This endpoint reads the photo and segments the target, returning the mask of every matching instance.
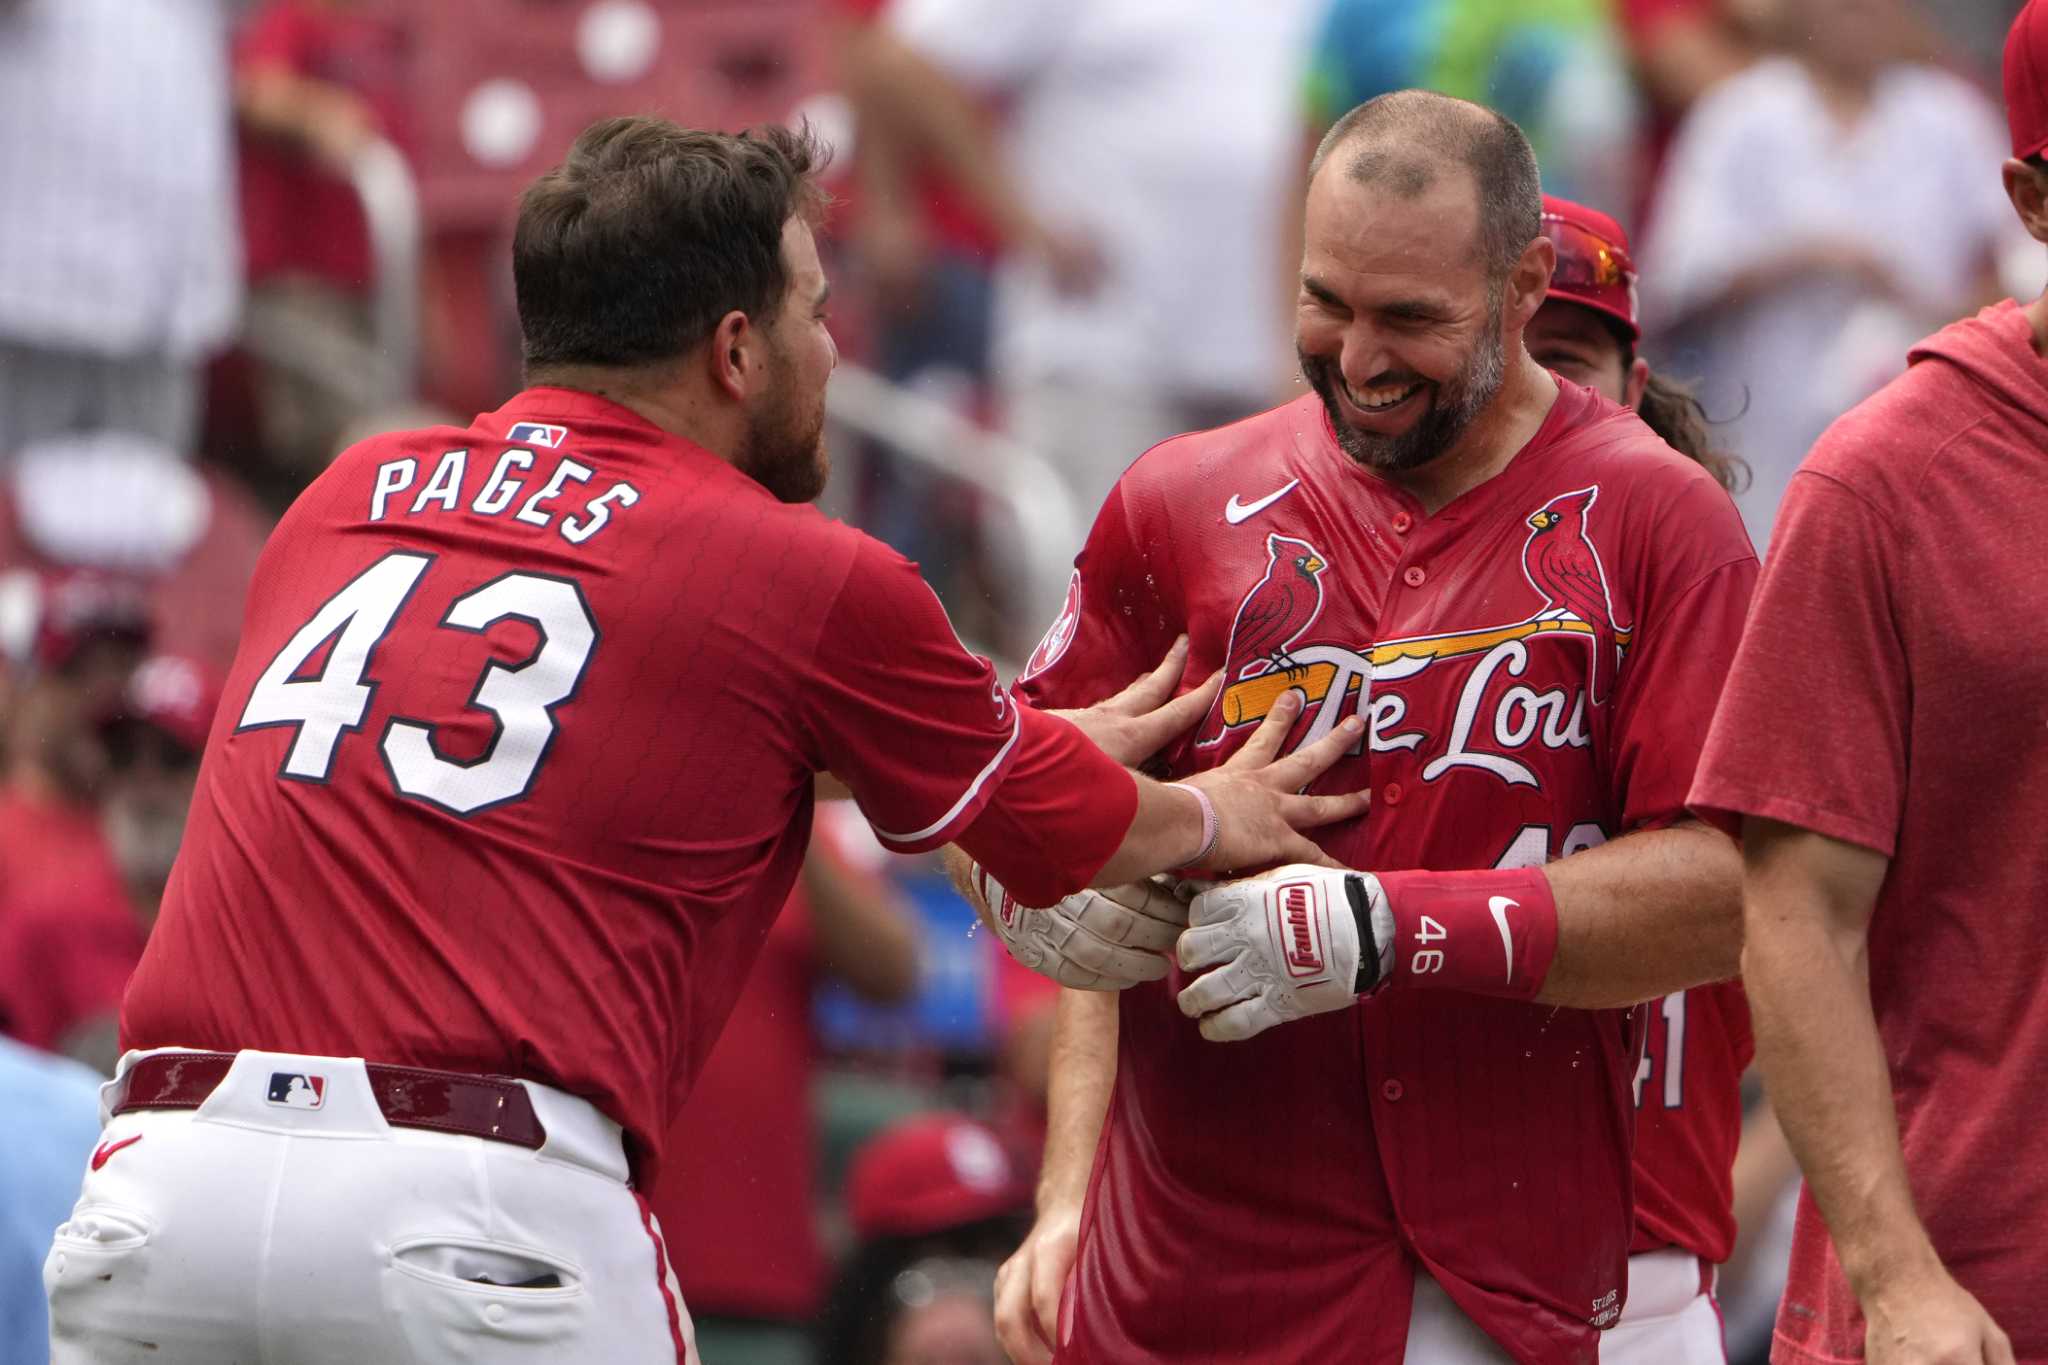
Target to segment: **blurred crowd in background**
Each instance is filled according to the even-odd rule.
[[[1155,441],[1301,395],[1290,338],[1306,155],[1331,120],[1373,94],[1418,85],[1492,104],[1530,133],[1549,190],[1606,210],[1633,236],[1647,357],[1699,393],[1718,444],[1747,466],[1736,499],[1761,550],[1789,475],[1823,426],[1902,368],[1908,342],[1998,297],[2039,293],[2044,268],[1997,189],[2005,135],[1992,91],[1998,45],[2018,0],[299,0],[0,0],[0,665],[0,1250],[0,1365],[42,1360],[40,1261],[98,1132],[94,1083],[116,1060],[115,1016],[174,854],[255,558],[276,513],[357,435],[492,409],[519,386],[508,259],[516,196],[596,116],[643,111],[715,128],[807,118],[836,148],[828,251],[842,364],[831,399],[834,482],[825,506],[918,559],[969,641],[1014,670],[1054,613],[1087,522],[1124,465]],[[1051,1029],[1052,987],[1011,964],[927,863],[885,855],[849,807],[826,813],[802,880],[686,1113],[670,1184],[654,1192],[706,1357],[718,1365],[977,1365],[1001,1361],[987,1312],[994,1269],[1028,1226]],[[1734,1359],[1755,1359],[1769,1337],[1776,1174],[1748,1220],[1728,1311]]]

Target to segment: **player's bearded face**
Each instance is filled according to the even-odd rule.
[[[1398,389],[1421,383],[1427,388],[1428,410],[1406,430],[1392,434],[1371,432],[1354,425],[1345,415],[1337,393],[1344,381],[1337,356],[1313,355],[1297,347],[1302,373],[1322,400],[1341,449],[1353,460],[1373,470],[1396,472],[1416,468],[1444,454],[1490,402],[1503,382],[1504,350],[1499,300],[1490,296],[1485,330],[1475,341],[1455,373],[1438,382],[1413,371],[1388,370],[1371,378],[1365,389]]]
[[[770,340],[771,381],[750,407],[747,429],[735,462],[738,468],[764,486],[782,503],[807,503],[820,496],[825,486],[830,466],[823,441],[825,388],[822,382],[807,384],[794,358],[783,344]]]

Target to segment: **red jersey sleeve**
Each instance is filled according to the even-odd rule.
[[[965,650],[936,597],[913,565],[877,542],[863,539],[820,633],[805,693],[810,703],[806,724],[814,762],[846,783],[883,844],[899,852],[923,851],[959,839],[1027,904],[1048,904],[1083,887],[1119,845],[1136,810],[1134,780],[1064,721],[1022,707],[1005,692],[990,662]]]
[[[1018,683],[1019,690],[1032,704],[1049,708],[1084,708],[1112,696],[1158,664],[1182,628],[1178,613],[1167,609],[1165,595],[1174,581],[1170,556],[1150,553],[1146,546],[1165,542],[1144,537],[1127,474],[1106,500],[1077,559],[1062,612],[1032,655]]]
[[[1689,799],[1696,812],[1736,834],[1744,814],[1778,820],[1892,855],[1904,803],[1909,702],[1904,650],[1888,585],[1897,579],[1890,558],[1899,539],[1891,523],[1851,488],[1809,468],[1795,475],[1777,518],[1769,562]]]
[[[813,762],[845,782],[882,842],[898,852],[916,852],[943,845],[976,818],[1019,749],[1020,717],[988,660],[973,655],[961,644],[936,596],[911,563],[879,543],[863,538],[819,634],[803,692],[808,704],[804,720]]]
[[[1660,590],[1645,595],[1646,619],[1635,623],[1636,640],[1620,673],[1613,730],[1613,782],[1624,829],[1655,828],[1681,819],[1719,697],[1730,673],[1759,569],[1732,506],[1718,488],[1696,483],[1694,491],[1674,505],[1666,516],[1708,529],[1698,554],[1657,557],[1672,566]]]

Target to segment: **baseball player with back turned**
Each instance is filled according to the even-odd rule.
[[[1326,1360],[1592,1362],[1623,1306],[1633,1228],[1630,1167],[1644,1012],[1620,1007],[1732,974],[1739,944],[1736,852],[1727,838],[1684,817],[1683,799],[1757,567],[1726,492],[1619,406],[1536,366],[1522,342],[1553,273],[1533,158],[1517,128],[1488,110],[1419,91],[1363,104],[1330,131],[1310,183],[1297,343],[1315,394],[1239,424],[1166,442],[1128,470],[1090,532],[1063,615],[1032,662],[1022,690],[1045,705],[1105,694],[1129,663],[1187,631],[1194,678],[1221,664],[1225,685],[1201,726],[1165,756],[1177,773],[1221,763],[1262,718],[1305,701],[1295,731],[1312,744],[1347,714],[1367,717],[1369,739],[1324,781],[1374,789],[1372,816],[1318,837],[1353,873],[1291,867],[1198,898],[1169,980],[1122,991],[1113,1082],[1053,1347],[1059,1361]],[[1011,913],[1043,969],[1081,981],[1083,931],[1122,920],[1079,897],[1050,912]],[[976,876],[1002,905],[999,873]]]
[[[889,845],[912,850],[955,839],[1047,899],[1189,862],[1218,867],[1315,852],[1291,826],[1355,815],[1364,798],[1296,796],[1352,737],[1263,765],[1280,745],[1276,726],[1239,767],[1172,788],[1134,777],[1066,720],[1016,704],[960,642],[911,564],[802,505],[823,486],[823,390],[835,360],[812,233],[814,147],[779,128],[737,138],[625,118],[594,126],[522,202],[513,258],[531,388],[471,425],[381,436],[343,453],[289,511],[266,549],[163,913],[123,1006],[123,1059],[106,1093],[107,1129],[45,1265],[56,1364],[673,1361],[695,1353],[654,1222],[637,1194],[799,867],[820,771],[840,778]],[[1131,762],[1199,715],[1208,695],[1151,710],[1165,675],[1078,721]]]

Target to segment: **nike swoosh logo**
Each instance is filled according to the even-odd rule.
[[[1502,896],[1494,896],[1489,899],[1489,910],[1501,935],[1507,967],[1505,984],[1511,985],[1513,980],[1514,954],[1511,932],[1506,913],[1508,907],[1520,908],[1518,901]]]
[[[1242,504],[1234,493],[1226,504],[1225,513],[1226,520],[1233,525],[1239,524],[1268,507],[1294,489],[1300,483],[1297,478],[1273,492],[1249,504]]]
[[[143,1134],[135,1134],[121,1140],[101,1143],[91,1157],[90,1169],[96,1171],[102,1168],[110,1157],[120,1150],[141,1140]]]

